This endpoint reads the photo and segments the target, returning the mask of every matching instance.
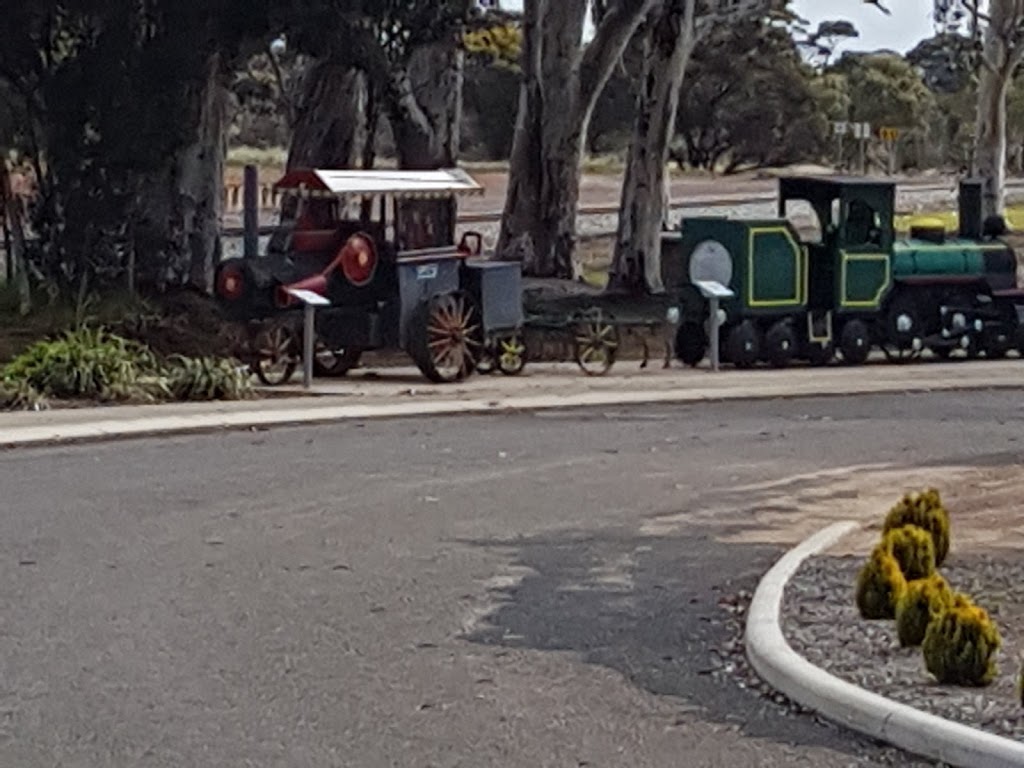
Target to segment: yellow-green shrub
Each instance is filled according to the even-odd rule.
[[[989,684],[996,675],[995,655],[1002,643],[998,629],[985,610],[962,598],[958,598],[950,605],[941,610],[928,626],[922,646],[927,670],[941,683],[968,686],[983,686]]]
[[[886,531],[881,542],[899,564],[902,572],[908,582],[929,577],[935,570],[935,544],[929,532],[915,525],[907,525]]]
[[[895,610],[898,599],[906,588],[906,581],[897,561],[883,545],[878,545],[862,568],[857,578],[856,591],[856,603],[862,617],[866,619],[891,619],[895,617]]]
[[[932,537],[935,549],[935,567],[941,566],[945,560],[950,546],[950,525],[948,512],[943,506],[939,492],[935,489],[929,489],[923,492],[907,494],[893,507],[887,515],[884,526],[883,533],[909,525],[914,525],[927,531]]]
[[[953,593],[945,579],[936,572],[929,577],[910,581],[898,600],[895,613],[897,636],[902,647],[915,647],[921,644],[925,636],[927,628],[932,619],[944,609],[953,603]]]

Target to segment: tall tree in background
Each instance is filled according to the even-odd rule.
[[[1007,151],[1007,101],[1014,74],[1024,59],[1024,0],[989,0],[987,14],[980,12],[978,0],[965,0],[971,13],[975,30],[984,22],[984,41],[981,53],[975,150],[975,173],[984,181],[983,208],[985,217],[1003,214],[1005,207],[1005,182]]]
[[[621,197],[618,228],[609,289],[635,292],[662,291],[660,256],[661,232],[668,213],[667,174],[666,169],[683,79],[695,45],[718,25],[733,23],[748,17],[766,14],[774,4],[769,0],[662,0],[647,17],[642,38],[642,70],[639,77],[635,120]]]
[[[527,274],[548,277],[571,277],[582,158],[587,126],[597,99],[631,38],[657,0],[617,0],[608,6],[589,45],[583,46],[583,33],[589,4],[587,0],[525,0],[523,18],[523,76],[506,202],[497,252],[501,258],[522,261]]]

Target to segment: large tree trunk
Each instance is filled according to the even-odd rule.
[[[223,202],[223,181],[226,152],[227,98],[226,80],[220,55],[213,55],[208,63],[206,80],[192,86],[187,98],[190,107],[183,112],[182,124],[193,126],[191,140],[167,160],[169,165],[161,172],[141,181],[135,207],[134,230],[134,246],[139,273],[137,282],[161,290],[188,285],[209,293],[212,289],[213,271],[220,257],[220,231]]]
[[[525,0],[523,20],[523,77],[508,189],[498,249],[500,258],[523,261],[525,273],[545,277],[571,277],[582,154],[587,128],[595,103],[632,35],[656,0],[622,0],[603,17],[587,50],[582,50],[582,36],[588,5],[587,0]]]
[[[1007,113],[1006,101],[1010,78],[1001,77],[1003,73],[986,69],[982,75],[979,87],[975,158],[975,173],[984,182],[983,195],[983,218],[1003,214],[1005,197],[1004,191],[1007,145],[1006,139]]]
[[[621,199],[616,243],[608,290],[640,293],[664,291],[661,275],[661,235],[668,213],[667,175],[666,169],[685,70],[694,46],[694,26],[695,0],[665,0],[665,5],[650,17],[644,41],[644,65],[637,97],[637,108]]]
[[[26,256],[22,206],[14,194],[9,170],[6,159],[0,158],[0,203],[3,207],[3,213],[9,235],[10,250],[4,255],[10,260],[7,271],[13,277],[19,300],[19,310],[21,315],[27,315],[32,309],[31,295]]]
[[[344,169],[353,167],[362,156],[367,139],[367,111],[368,93],[366,77],[362,72],[331,61],[317,61],[310,64],[300,81],[293,108],[295,118],[287,163],[288,169],[301,168],[323,168]]]
[[[1024,19],[1018,0],[992,0],[989,4],[989,16],[982,55],[982,72],[979,86],[977,120],[975,143],[975,174],[984,181],[983,216],[1003,215],[1005,206],[1005,180],[1007,145],[1007,95],[1014,73],[1024,58],[1024,43],[1021,39],[1020,29]]]
[[[456,167],[459,152],[464,66],[463,54],[451,41],[421,46],[413,51],[405,71],[393,73],[389,113],[400,168],[408,170],[429,170]],[[457,208],[453,199],[403,201],[398,208],[398,238],[400,247],[412,249],[450,245],[456,236]]]

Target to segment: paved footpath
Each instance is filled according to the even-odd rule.
[[[428,384],[414,368],[361,370],[344,379],[317,381],[310,392],[295,384],[267,392],[270,397],[254,401],[50,410],[30,413],[0,413],[0,447],[61,441],[137,435],[159,432],[182,432],[385,417],[554,409],[584,406],[698,402],[702,401],[978,389],[1016,389],[1024,386],[1024,361],[1016,358],[996,362],[980,361],[899,365],[880,363],[865,366],[742,371],[730,370],[640,368],[637,361],[621,361],[606,377],[588,377],[572,364],[534,364],[521,377],[475,376],[462,383],[444,386]]]

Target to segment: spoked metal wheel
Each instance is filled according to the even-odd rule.
[[[499,339],[496,344],[495,357],[497,366],[501,373],[507,376],[514,376],[519,374],[524,370],[526,362],[526,346],[518,333]]]
[[[619,334],[612,317],[599,310],[593,310],[583,315],[574,325],[574,342],[576,362],[587,375],[596,376],[604,375],[614,364],[620,343]]]
[[[299,339],[289,326],[277,324],[262,330],[256,335],[255,350],[255,358],[252,367],[259,380],[266,386],[280,386],[287,383],[295,373],[299,360]]]
[[[484,349],[481,314],[470,296],[461,291],[434,297],[421,308],[413,328],[410,353],[423,374],[436,384],[463,380],[475,370]]]
[[[331,349],[323,340],[318,338],[315,343],[314,358],[314,375],[324,377],[339,377],[344,376],[358,365],[362,351],[356,348],[347,348]]]

